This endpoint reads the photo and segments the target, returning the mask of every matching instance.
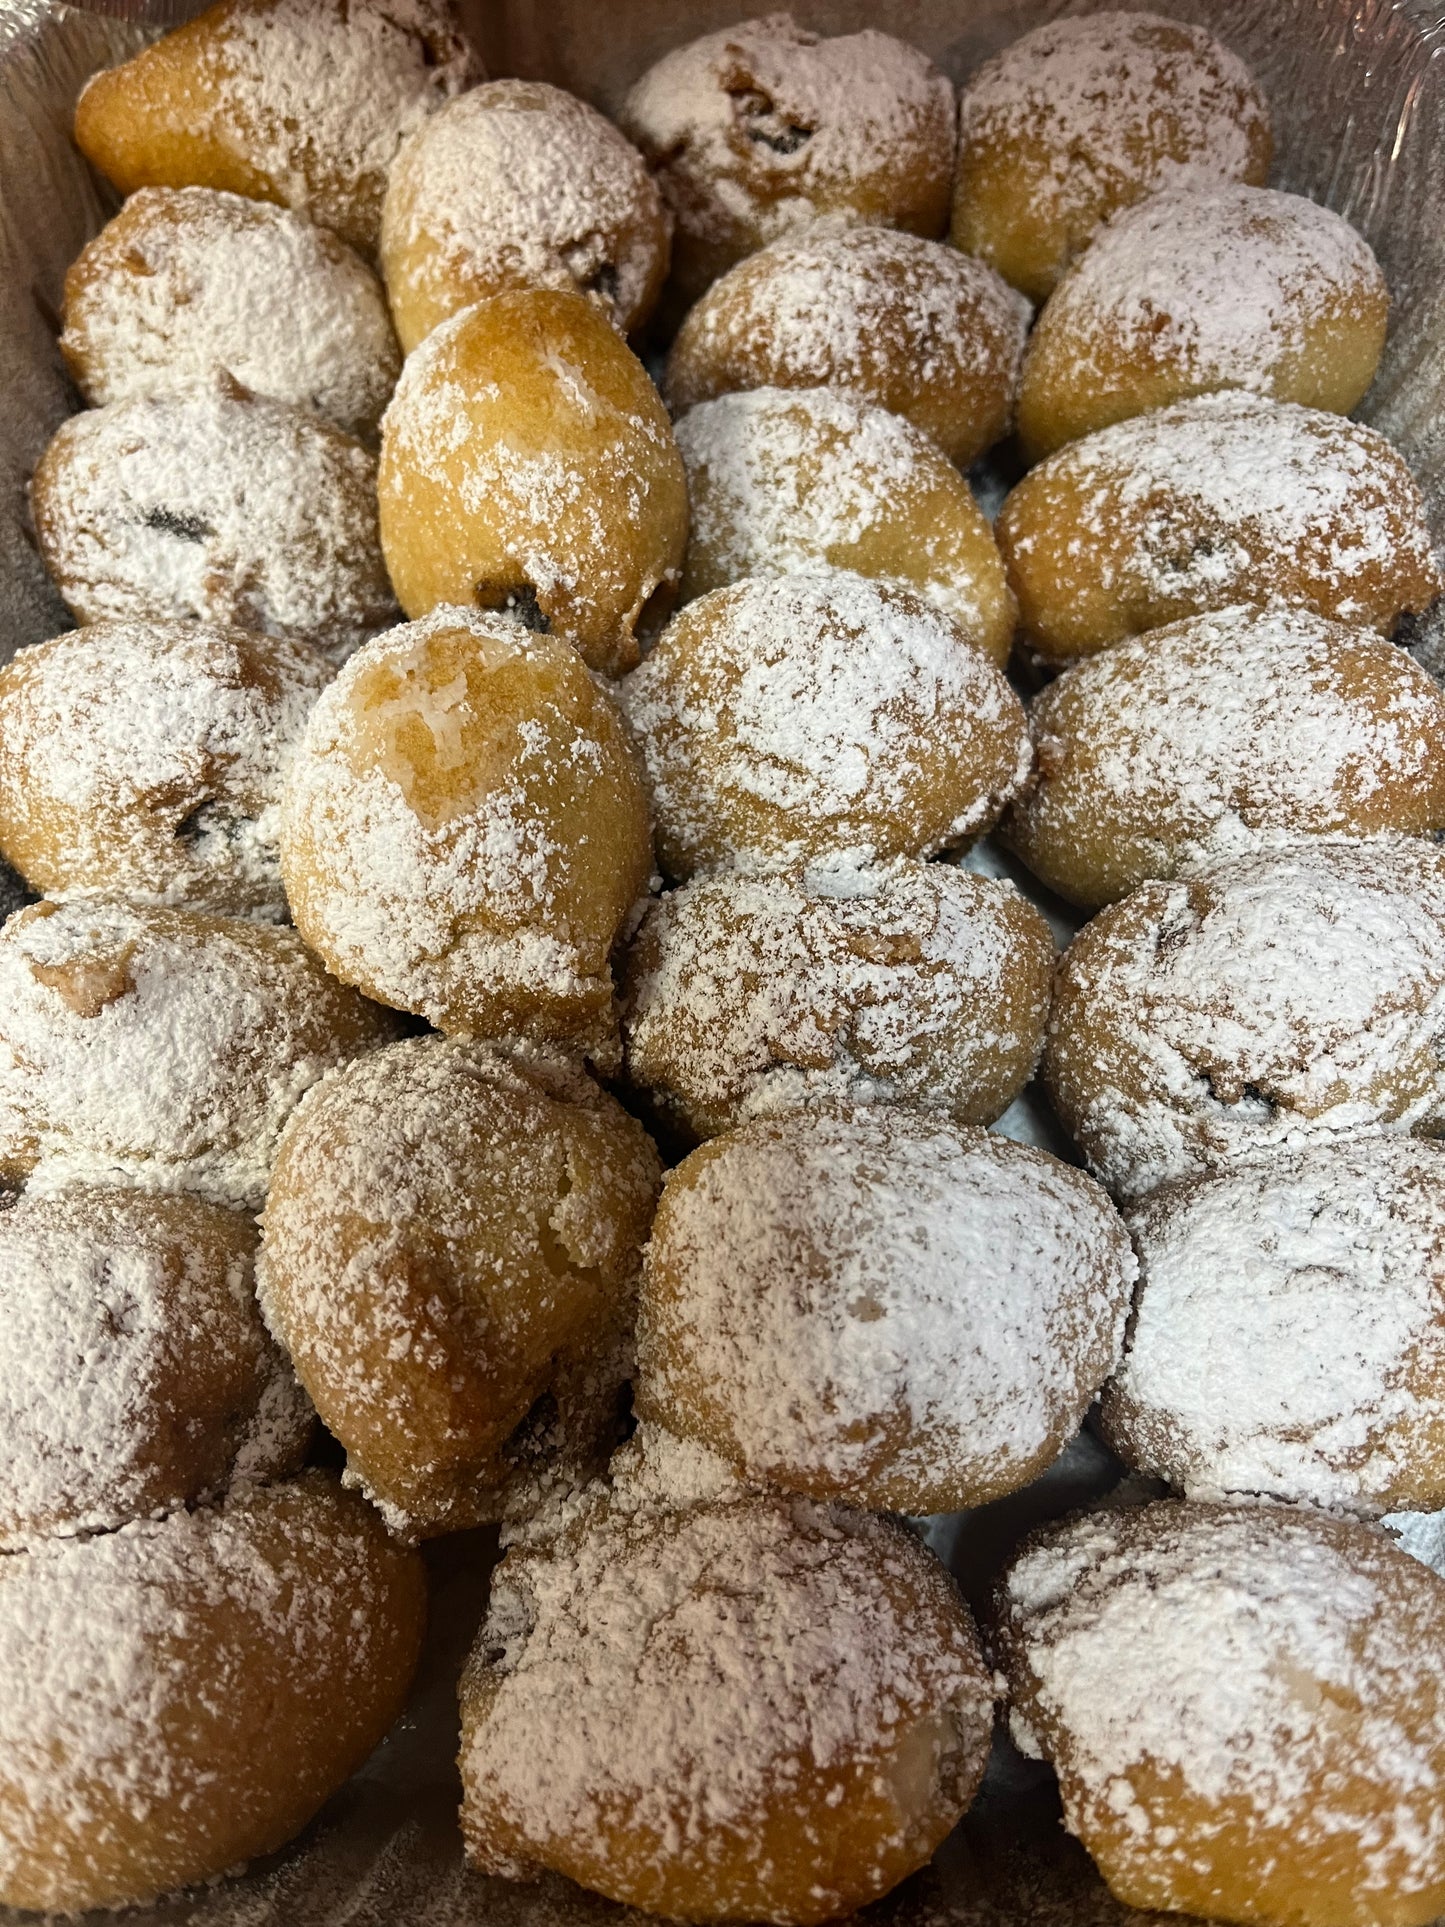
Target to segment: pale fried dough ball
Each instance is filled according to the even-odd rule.
[[[92,77],[76,103],[75,138],[84,155],[125,194],[147,185],[211,187],[297,209],[363,251],[375,248],[388,169],[405,137],[448,100],[482,77],[480,63],[457,31],[447,0],[221,0],[122,64]]]
[[[1050,296],[1029,341],[1018,394],[1017,425],[1023,452],[1034,461],[1076,438],[1161,406],[1213,390],[1236,388],[1347,415],[1370,387],[1384,344],[1390,298],[1378,262],[1365,239],[1338,214],[1304,197],[1245,185],[1168,188],[1115,216]]]
[[[1236,607],[1140,635],[1068,670],[1035,698],[1029,711],[1037,758],[1034,782],[1005,819],[1002,836],[1049,888],[1088,910],[1116,900],[1150,877],[1175,877],[1215,857],[1300,835],[1397,833],[1427,837],[1445,826],[1445,690],[1400,648],[1377,636],[1298,610]]]
[[[831,1100],[906,1103],[944,1112],[964,1123],[989,1123],[1004,1111],[1033,1071],[1042,1042],[1055,953],[1044,919],[1011,885],[948,865],[904,861],[887,870],[701,877],[652,904],[630,946],[623,975],[623,1025],[629,1076],[668,1121],[697,1139],[712,1136],[753,1116]]]
[[[0,1172],[54,1188],[65,1181],[120,1182],[156,1190],[184,1190],[253,1210],[261,1203],[278,1133],[296,1100],[324,1071],[396,1034],[392,1016],[334,981],[291,929],[113,899],[34,905],[13,915],[0,932]]]
[[[380,258],[398,334],[408,353],[443,320],[471,302],[513,288],[548,287],[581,293],[625,334],[642,325],[654,306],[667,270],[670,226],[656,186],[640,155],[606,118],[576,97],[543,82],[507,79],[476,87],[432,117],[408,140],[391,171],[383,208]]]
[[[1371,1527],[1289,1507],[1162,1504],[1090,1515],[1044,1529],[1025,1544],[1000,1586],[995,1643],[1013,1692],[1011,1727],[1027,1752],[1050,1759],[1059,1775],[1066,1826],[1084,1842],[1117,1898],[1129,1905],[1273,1927],[1334,1927],[1359,1920],[1422,1927],[1445,1909],[1445,1713],[1436,1657],[1445,1638],[1445,1583]]]
[[[463,1829],[469,1859],[484,1871],[526,1878],[547,1867],[628,1905],[691,1921],[763,1921],[810,1927],[878,1897],[927,1860],[968,1804],[983,1772],[992,1726],[992,1689],[970,1620],[945,1569],[896,1522],[779,1498],[635,1507],[602,1488],[558,1537],[512,1549],[493,1577],[489,1613],[461,1682]]]
[[[687,533],[686,481],[665,410],[644,368],[594,306],[575,293],[536,289],[507,292],[463,310],[436,329],[408,360],[385,420],[378,482],[382,544],[397,594],[408,614],[418,618],[443,602],[513,612],[528,626],[572,641],[592,666],[614,675],[638,661],[638,626],[645,628],[676,597]]]
[[[965,83],[960,98],[960,142],[951,231],[954,245],[987,261],[1033,300],[1042,302],[1109,216],[1165,186],[1223,180],[1265,185],[1273,148],[1267,103],[1245,64],[1204,29],[1149,13],[1105,11],[1039,25],[985,64]]]
[[[1103,1418],[1108,1441],[1126,1461],[1201,1499],[1242,1491],[1376,1515],[1399,1508],[1427,1511],[1445,1506],[1445,1149],[1413,1139],[1379,1138],[1325,1143],[1156,1191],[1128,1216],[1142,1273],[1124,1360],[1104,1393]]]
[[[1000,672],[943,614],[910,589],[837,569],[748,579],[700,598],[683,609],[621,691],[650,779],[661,866],[679,881],[701,869],[735,866],[772,870],[818,862],[853,864],[936,853],[990,826],[1027,777],[1032,753],[1022,707]]]
[[[177,394],[143,395],[75,415],[63,424],[41,457],[32,481],[31,498],[40,553],[77,620],[200,620],[312,641],[337,660],[397,615],[378,537],[374,458],[361,443],[308,410],[257,396],[221,375],[206,386]]]
[[[994,527],[1030,648],[1053,663],[1092,654],[1126,637],[1240,602],[1283,602],[1390,635],[1403,614],[1422,614],[1441,592],[1442,582],[1419,489],[1405,461],[1381,434],[1340,416],[1230,389],[1197,397],[1120,422],[1062,448],[1034,469],[1009,495]]]
[[[222,370],[255,393],[315,410],[354,434],[373,437],[402,362],[382,288],[373,271],[335,235],[282,208],[204,187],[153,187],[138,191],[79,255],[66,274],[62,350],[81,394],[94,406],[146,394],[175,392]]]
[[[768,387],[799,389],[835,387],[903,416],[932,437],[949,458],[964,468],[1009,430],[1028,320],[1028,304],[984,264],[942,244],[899,231],[828,223],[799,237],[776,242],[739,263],[690,311],[676,338],[667,364],[665,390],[675,414],[724,393]]]
[[[676,440],[687,470],[691,520],[682,591],[685,601],[750,575],[785,574],[824,565],[901,580],[941,609],[1001,667],[1007,662],[1018,612],[991,531],[965,479],[924,432],[895,414],[834,389],[762,389],[723,395],[692,409],[676,424]]]
[[[38,892],[57,898],[120,890],[140,899],[275,919],[285,915],[277,846],[282,777],[311,707],[333,672],[322,655],[299,641],[193,623],[101,621],[22,650],[0,672],[0,849]]]
[[[291,1482],[238,1492],[221,1508],[178,1512],[90,1539],[52,1541],[0,1561],[0,1899],[19,1908],[68,1913],[135,1902],[225,1873],[288,1842],[365,1759],[398,1716],[419,1654],[425,1607],[425,1573],[419,1557],[391,1541],[373,1510],[318,1473]]]
[[[46,1536],[108,1529],[214,1495],[232,1480],[264,1479],[297,1469],[311,1436],[315,1417],[288,1364],[264,1330],[253,1290],[254,1225],[245,1216],[190,1197],[77,1185],[52,1196],[25,1196],[0,1216],[0,1315],[7,1341],[0,1367],[0,1550],[8,1552]]]
[[[619,711],[570,645],[493,614],[442,607],[420,622],[400,626],[360,650],[318,701],[288,772],[281,835],[282,873],[295,924],[333,973],[382,1002],[414,1012],[452,1035],[524,1035],[573,1043],[607,1064],[618,1055],[610,955],[619,927],[648,886],[652,862],[647,803],[638,763]]]
[[[620,1384],[605,1371],[632,1323],[636,1274],[660,1173],[656,1155],[643,1129],[582,1072],[479,1045],[426,1038],[403,1042],[330,1076],[302,1102],[282,1139],[266,1207],[261,1297],[267,1314],[328,1426],[348,1450],[348,1480],[361,1486],[397,1528],[416,1534],[455,1530],[498,1515],[501,1489],[516,1469],[525,1423],[540,1399],[557,1398],[558,1370],[598,1364],[586,1419],[610,1449]]]
[[[1136,1265],[1123,1224],[1099,1185],[1040,1150],[910,1109],[828,1107],[755,1120],[697,1149],[668,1176],[645,1259],[639,1324],[636,1399],[640,1415],[713,1449],[751,1481],[882,1510],[924,1515],[981,1506],[1028,1483],[1056,1459],[1120,1357]]]
[[[673,274],[681,300],[690,301],[737,261],[770,241],[831,214],[936,238],[947,223],[955,145],[953,90],[946,77],[917,48],[875,29],[827,38],[803,29],[786,13],[776,13],[708,34],[666,53],[633,85],[621,110],[622,125],[650,162],[676,221]]]
[[[1163,1182],[1347,1132],[1434,1134],[1445,1128],[1445,1070],[1438,1042],[1445,1015],[1445,851],[1423,842],[1383,836],[1359,842],[1321,838],[1213,862],[1185,881],[1147,883],[1088,923],[1059,963],[1042,1069],[1049,1095],[1095,1171],[1118,1196],[1137,1197]]]

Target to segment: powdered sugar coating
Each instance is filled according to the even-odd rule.
[[[389,1541],[375,1515],[320,1474],[235,1495],[224,1507],[179,1512],[86,1540],[58,1540],[0,1560],[0,1891],[16,1907],[69,1912],[134,1900],[220,1875],[288,1840],[371,1751],[399,1711],[420,1645],[425,1582],[419,1561]]]
[[[786,574],[822,564],[899,577],[942,610],[1001,664],[1006,661],[1016,615],[992,537],[965,481],[928,436],[901,417],[838,390],[760,388],[717,397],[688,411],[675,426],[676,441],[687,469],[691,518],[683,594],[690,597],[750,575]]]
[[[454,1034],[562,1037],[606,1060],[617,1051],[609,955],[618,927],[647,887],[651,864],[645,796],[621,717],[569,645],[500,616],[445,606],[377,638],[354,657],[317,703],[287,777],[281,838],[282,870],[297,926],[337,976]]]
[[[724,874],[695,880],[652,904],[633,939],[623,974],[623,1026],[629,1076],[651,1094],[665,1116],[705,1137],[757,1116],[835,1100],[915,1104],[974,1124],[993,1121],[1032,1074],[1042,1039],[1054,950],[1046,925],[1013,887],[946,864],[902,863],[884,871],[786,876]]]
[[[1301,610],[1240,607],[1194,618],[1127,640],[1063,673],[1029,707],[1037,757],[1037,778],[1006,821],[1005,836],[1045,884],[1075,903],[1094,907],[1124,895],[1147,878],[1177,876],[1219,857],[1311,834],[1432,833],[1445,825],[1445,694],[1431,676],[1392,643]]]
[[[1166,1180],[1214,1170],[1245,1157],[1348,1134],[1434,1133],[1445,1123],[1445,1075],[1437,1042],[1445,1022],[1445,853],[1432,844],[1384,837],[1353,842],[1328,837],[1215,861],[1185,881],[1149,883],[1092,919],[1066,952],[1058,972],[1042,1071],[1050,1094],[1095,1171],[1117,1195],[1136,1198]]]
[[[848,868],[900,855],[930,855],[988,826],[1026,779],[1032,755],[1021,707],[1001,674],[939,612],[908,589],[841,570],[746,580],[694,601],[674,619],[654,650],[621,686],[622,703],[636,733],[652,792],[661,863],[676,878],[713,866],[777,869],[813,862]]]
[[[226,0],[123,65],[91,79],[77,104],[76,135],[79,146],[125,193],[148,184],[182,186],[197,182],[295,208],[364,251],[375,247],[387,173],[404,139],[446,102],[483,77],[481,63],[459,33],[448,0]]]
[[[103,621],[20,651],[0,673],[0,846],[36,889],[57,900],[121,889],[139,900],[275,918],[285,916],[277,846],[282,778],[312,705],[332,673],[324,656],[296,640],[180,622]]]
[[[959,100],[960,156],[953,224],[954,243],[988,260],[1032,297],[1041,300],[1110,214],[1164,187],[1233,179],[1264,184],[1271,146],[1267,105],[1244,63],[1204,29],[1146,12],[1104,12],[1049,21],[1022,36],[969,77]]]
[[[644,1416],[710,1445],[750,1478],[814,1496],[914,1514],[951,1512],[986,1503],[1030,1481],[1056,1456],[1119,1359],[1136,1264],[1123,1226],[1103,1192],[1081,1173],[1028,1146],[907,1110],[826,1110],[752,1122],[698,1150],[668,1177],[645,1260],[639,1333],[638,1407]]]
[[[365,1491],[395,1530],[412,1535],[457,1530],[500,1516],[515,1480],[567,1465],[594,1471],[616,1441],[620,1391],[630,1366],[636,1278],[660,1173],[646,1132],[582,1072],[531,1053],[434,1038],[409,1040],[359,1060],[326,1078],[300,1103],[282,1138],[267,1200],[260,1284],[263,1309],[332,1432],[347,1449],[347,1480]]]
[[[260,1480],[297,1467],[311,1435],[315,1414],[261,1324],[252,1284],[253,1229],[242,1217],[192,1199],[77,1187],[52,1197],[26,1196],[0,1216],[0,1307],[8,1340],[0,1367],[0,1547],[10,1551],[48,1536],[108,1528],[212,1495],[237,1473]]]
[[[333,235],[281,207],[202,187],[140,189],[80,255],[67,274],[62,351],[85,400],[95,406],[209,383],[220,370],[255,393],[313,409],[358,436],[373,436],[402,361],[380,283],[365,263]]]
[[[999,1638],[1015,1694],[1014,1731],[1031,1752],[1047,1754],[1059,1769],[1066,1823],[1093,1853],[1117,1897],[1132,1905],[1248,1919],[1431,1919],[1445,1901],[1445,1713],[1436,1690],[1433,1655],[1445,1631],[1445,1585],[1370,1528],[1291,1508],[1165,1504],[1080,1518],[1028,1541],[1001,1587]]]
[[[626,334],[646,320],[666,274],[669,228],[658,191],[639,154],[602,114],[563,90],[541,82],[508,79],[475,87],[432,117],[408,140],[390,171],[382,222],[381,259],[403,341],[411,348],[438,322],[462,306],[511,286],[541,286],[581,292]]]
[[[634,83],[621,109],[622,125],[650,161],[678,224],[676,274],[686,298],[695,298],[715,276],[759,246],[832,212],[934,236],[945,226],[954,151],[953,92],[948,80],[918,49],[874,29],[828,39],[803,29],[785,12],[737,23],[668,52]]]
[[[600,1494],[573,1527],[546,1545],[513,1550],[494,1576],[489,1613],[462,1684],[463,1829],[471,1859],[485,1869],[515,1875],[550,1865],[613,1897],[676,1916],[819,1922],[877,1895],[925,1859],[967,1802],[983,1766],[991,1723],[991,1692],[967,1618],[943,1569],[895,1523],[773,1499],[691,1506],[668,1514],[612,1508]]]
[[[1347,413],[1364,393],[1383,345],[1388,296],[1381,270],[1366,240],[1341,215],[1304,197],[1241,184],[1166,188],[1112,218],[1055,290],[1029,342],[1019,396],[1019,428],[1027,452],[1037,459],[1065,441],[1151,408],[1207,391],[1231,387]]]
[[[393,1035],[391,1016],[330,979],[292,930],[100,898],[62,906],[43,903],[15,914],[0,932],[0,1157],[9,1173],[30,1175],[30,1187],[51,1190],[79,1181],[187,1191],[254,1211],[262,1200],[278,1133],[296,1100],[325,1070]]]
[[[1404,1507],[1429,1510],[1445,1504],[1445,1149],[1409,1140],[1379,1139],[1315,1146],[1156,1193],[1128,1217],[1142,1272],[1125,1358],[1104,1396],[1109,1439],[1126,1459],[1199,1499],[1245,1491],[1369,1514]]]
[[[672,346],[664,388],[675,415],[722,393],[765,387],[798,388],[835,387],[902,415],[931,436],[963,468],[1008,430],[1029,318],[1029,305],[983,263],[936,242],[892,230],[827,222],[798,238],[778,241],[741,262],[692,309]]]
[[[1005,503],[995,528],[1033,647],[1054,659],[1092,652],[1123,637],[1241,601],[1299,603],[1328,618],[1390,633],[1403,610],[1422,612],[1440,591],[1441,579],[1418,487],[1402,457],[1380,433],[1337,415],[1232,389],[1196,397],[1113,424],[1060,449],[1026,476]]]
[[[338,661],[397,614],[376,531],[375,460],[360,443],[306,410],[257,396],[222,378],[205,388],[174,395],[138,397],[76,415],[62,425],[36,468],[31,497],[42,556],[77,620],[200,620],[313,641]]]

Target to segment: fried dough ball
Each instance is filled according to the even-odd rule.
[[[671,605],[680,578],[687,533],[686,479],[665,410],[643,367],[596,308],[577,294],[535,288],[502,294],[465,309],[437,328],[408,360],[385,420],[378,485],[382,544],[397,594],[410,617],[421,617],[443,602],[513,613],[527,626],[571,641],[592,667],[616,675],[639,660],[638,636]]]
[[[668,1122],[695,1139],[710,1137],[751,1117],[829,1101],[906,1103],[944,1112],[962,1123],[986,1124],[1002,1114],[1033,1072],[1042,1043],[1055,954],[1045,919],[1011,885],[948,865],[904,861],[886,870],[699,878],[651,904],[628,951],[623,977],[623,1025],[629,1076]]]
[[[1426,837],[1445,826],[1445,690],[1403,650],[1377,636],[1298,610],[1237,607],[1140,635],[1068,670],[1034,699],[1029,712],[1037,759],[1034,783],[1005,819],[1002,836],[1051,890],[1089,910],[1120,898],[1147,879],[1173,877],[1218,856],[1301,835],[1396,833]]]
[[[750,1479],[822,1499],[917,1515],[959,1511],[987,1503],[1028,1483],[1056,1459],[1120,1357],[1136,1265],[1124,1227],[1104,1192],[1085,1175],[1032,1147],[909,1110],[829,1108],[755,1120],[702,1146],[669,1174],[646,1255],[639,1322],[636,1400],[640,1415],[709,1447]]]
[[[1404,460],[1381,434],[1342,417],[1233,389],[1197,397],[1120,422],[1062,448],[1032,471],[1009,495],[994,527],[1031,650],[1051,662],[1068,662],[1134,635],[1241,602],[1286,603],[1390,635],[1403,614],[1423,614],[1443,588],[1420,492]]]
[[[967,1613],[945,1569],[897,1523],[778,1497],[637,1507],[601,1489],[557,1538],[510,1551],[493,1577],[489,1612],[461,1682],[463,1832],[469,1859],[483,1871],[524,1879],[547,1867],[628,1905],[691,1921],[763,1921],[810,1927],[878,1897],[927,1860],[973,1797],[990,1747],[993,1690]]]
[[[647,804],[638,762],[616,706],[570,646],[495,615],[444,606],[420,622],[402,625],[362,649],[318,700],[287,776],[281,836],[281,870],[296,926],[334,974],[382,1002],[416,1013],[449,1034],[526,1036],[572,1043],[609,1065],[619,1053],[609,957],[622,921],[646,892],[652,864]]]
[[[1108,1440],[1126,1461],[1201,1499],[1246,1492],[1367,1513],[1445,1508],[1445,1149],[1408,1138],[1323,1143],[1155,1192],[1129,1215],[1142,1273],[1125,1356],[1103,1399]]]
[[[1027,1752],[1050,1759],[1059,1775],[1066,1826],[1085,1843],[1116,1897],[1128,1905],[1278,1927],[1333,1927],[1360,1920],[1423,1927],[1445,1907],[1445,1714],[1435,1657],[1445,1636],[1445,1583],[1371,1527],[1288,1507],[1161,1504],[1076,1518],[1027,1540],[1000,1587],[996,1645],[1013,1690],[1012,1730]]]
[[[1339,215],[1305,197],[1244,185],[1168,188],[1114,217],[1051,295],[1029,341],[1018,394],[1017,425],[1023,452],[1034,461],[1076,438],[1161,406],[1213,390],[1235,388],[1347,415],[1370,387],[1384,344],[1390,298],[1379,265],[1364,238]]]
[[[1027,778],[1032,754],[1023,709],[1002,675],[938,610],[903,585],[827,570],[772,578],[751,578],[701,597],[682,610],[620,692],[650,779],[661,866],[679,881],[702,869],[734,866],[775,870],[818,862],[846,865],[933,854],[989,827]]]
[[[296,209],[365,252],[375,249],[388,170],[404,138],[443,104],[482,77],[481,65],[456,29],[447,0],[221,0],[123,63],[91,78],[75,107],[75,139],[83,154],[126,195],[146,186],[205,186]]]
[[[391,171],[383,209],[380,257],[398,333],[407,353],[460,307],[510,289],[544,287],[578,292],[625,334],[642,325],[654,307],[667,271],[670,226],[657,187],[638,152],[602,114],[567,92],[539,81],[507,79],[478,86],[441,110],[408,139]]]
[[[213,1496],[236,1480],[266,1479],[298,1469],[315,1423],[312,1408],[262,1324],[253,1289],[254,1226],[245,1216],[190,1197],[77,1186],[51,1196],[25,1196],[0,1216],[0,1318],[7,1335],[0,1371],[0,1553],[48,1536],[106,1529]]]
[[[960,142],[951,231],[955,246],[986,261],[1034,301],[1042,302],[1111,215],[1166,186],[1234,180],[1264,186],[1273,149],[1267,103],[1245,64],[1204,29],[1149,13],[1108,11],[1039,25],[982,66],[961,90]]]
[[[373,437],[402,362],[379,280],[361,259],[333,234],[280,207],[203,187],[152,187],[137,192],[82,252],[66,274],[61,348],[85,401],[97,406],[197,385],[221,370],[254,393],[315,410],[355,435]]]
[[[986,265],[942,244],[893,230],[828,223],[799,237],[776,242],[737,264],[689,313],[672,345],[664,386],[674,414],[725,393],[762,388],[807,389],[832,386],[902,416],[932,437],[950,459],[963,468],[1009,431],[1028,321],[1028,304]]]
[[[396,608],[378,539],[374,458],[359,442],[307,410],[251,394],[224,376],[203,388],[170,395],[143,395],[75,415],[64,423],[41,457],[32,481],[31,500],[41,556],[76,620],[197,620],[312,641],[339,662],[366,636],[395,619]]]
[[[254,1211],[262,1202],[277,1136],[295,1101],[324,1071],[396,1034],[392,1016],[333,980],[291,929],[113,899],[96,899],[60,905],[44,901],[13,914],[0,932],[0,1174],[52,1189],[69,1182],[124,1183],[152,1190],[182,1190]]]
[[[262,1287],[264,1309],[329,1427],[348,1450],[348,1474],[401,1530],[414,1534],[456,1530],[499,1515],[499,1493],[516,1466],[529,1413],[556,1393],[559,1368],[597,1366],[586,1419],[611,1449],[621,1379],[605,1375],[632,1323],[636,1274],[661,1172],[647,1133],[582,1072],[482,1045],[417,1038],[362,1059],[325,1080],[302,1102],[282,1138],[266,1207]]]
[[[1002,668],[1008,659],[1018,613],[992,533],[965,480],[927,435],[904,419],[832,388],[793,390],[764,388],[725,395],[691,409],[676,425],[676,438],[687,472],[691,521],[682,590],[684,601],[752,575],[787,574],[824,565],[901,580],[939,608]]]
[[[722,273],[766,243],[830,214],[937,238],[947,224],[955,146],[953,90],[948,80],[918,49],[875,29],[827,38],[800,28],[790,14],[777,12],[709,34],[665,54],[633,85],[620,112],[621,124],[651,164],[676,223],[672,277],[683,302],[693,301]]]
[[[332,673],[323,656],[299,641],[192,623],[116,621],[96,623],[22,650],[0,671],[0,849],[38,892],[57,898],[120,891],[142,900],[276,919],[286,915],[277,848],[282,777],[311,707]]]
[[[179,1512],[91,1539],[53,1541],[0,1561],[0,1900],[10,1907],[67,1913],[144,1901],[183,1885],[212,1879],[289,1841],[370,1753],[400,1713],[420,1650],[426,1582],[420,1557],[394,1543],[370,1508],[315,1472],[279,1486],[242,1489],[221,1508]]]
[[[1445,849],[1413,840],[1383,837],[1360,842],[1322,838],[1216,861],[1184,881],[1147,883],[1085,925],[1057,969],[1042,1071],[1054,1105],[1095,1171],[1117,1196],[1139,1197],[1158,1184],[1344,1133],[1431,1134],[1445,1130],[1445,1072],[1437,1042],[1445,1010]]]

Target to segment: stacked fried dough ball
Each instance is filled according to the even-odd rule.
[[[461,1687],[462,1834],[477,1869],[516,1880],[549,1873],[671,1919],[808,1926],[865,1908],[927,1861],[974,1799],[1004,1691],[1013,1743],[1055,1769],[1066,1819],[1122,1903],[1274,1927],[1421,1926],[1445,1907],[1445,1731],[1435,1685],[1445,1586],[1375,1522],[1445,1507],[1445,1152],[1445,712],[1445,695],[1394,640],[1442,591],[1420,494],[1400,454],[1347,416],[1374,376],[1389,300],[1368,243],[1329,209],[1269,188],[1270,112],[1243,62],[1198,27],[1110,11],[1037,28],[954,87],[923,53],[877,30],[826,38],[775,14],[667,50],[608,118],[551,84],[484,77],[441,0],[224,0],[84,90],[75,137],[129,200],[70,269],[60,345],[86,404],[42,456],[30,493],[39,548],[80,626],[0,668],[0,851],[39,895],[0,929],[0,1302],[13,1339],[0,1372],[0,1903],[61,1910],[147,1899],[282,1844],[361,1760],[400,1710],[422,1640],[422,1539],[500,1523],[503,1555]],[[1128,1501],[1061,1523],[960,1574],[983,1627],[911,1518],[1057,1514],[1049,1478],[1104,1441],[1136,1478]],[[1011,437],[1001,471],[1032,462],[991,525],[964,471]],[[342,1481],[305,1466],[320,1420],[346,1457]],[[1094,916],[1056,961],[1060,901]]]

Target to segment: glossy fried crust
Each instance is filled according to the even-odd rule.
[[[481,64],[457,32],[446,0],[221,0],[119,66],[94,76],[77,101],[74,136],[83,153],[124,195],[144,186],[208,186],[297,208],[363,251],[375,248],[388,169],[405,134],[446,100],[482,77]]]
[[[248,1491],[217,1510],[183,1512],[87,1540],[60,1541],[0,1560],[0,1646],[7,1685],[0,1714],[0,1900],[21,1908],[69,1912],[136,1901],[220,1874],[286,1843],[363,1761],[399,1714],[419,1653],[425,1607],[424,1570],[418,1557],[395,1544],[366,1503],[314,1472],[288,1484]]]
[[[262,1302],[326,1422],[348,1450],[348,1470],[398,1528],[415,1535],[459,1529],[499,1515],[500,1489],[527,1457],[526,1422],[542,1400],[573,1408],[556,1414],[580,1441],[610,1446],[631,1323],[635,1278],[659,1177],[657,1157],[644,1130],[582,1073],[431,1038],[405,1042],[324,1083],[298,1111],[283,1140],[266,1206]]]
[[[676,595],[687,537],[686,479],[662,402],[641,364],[598,310],[578,294],[536,289],[501,294],[462,311],[436,329],[409,359],[385,419],[378,484],[382,546],[397,594],[408,614],[417,618],[442,603],[515,613],[529,628],[571,641],[592,667],[615,675],[638,661],[638,632],[654,626]]]

